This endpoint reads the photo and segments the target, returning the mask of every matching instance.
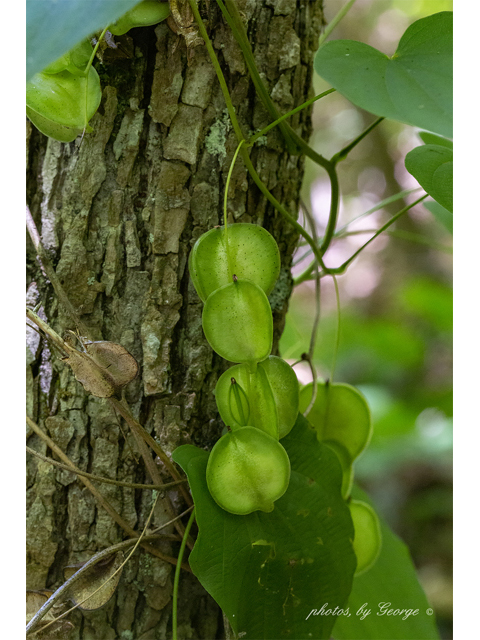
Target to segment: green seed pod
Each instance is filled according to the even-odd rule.
[[[109,31],[114,35],[119,36],[124,34],[132,28],[148,26],[156,24],[167,18],[170,13],[169,3],[165,2],[161,3],[155,0],[145,0],[137,5],[121,17],[109,27]]]
[[[308,416],[308,420],[316,430],[319,441],[327,443],[332,442],[343,446],[350,458],[350,465],[366,447],[370,440],[372,432],[371,416],[367,402],[361,393],[350,385],[342,383],[330,383],[318,382],[317,387],[317,396],[313,407]],[[304,412],[310,402],[312,394],[312,382],[300,390],[300,412]]]
[[[341,494],[343,499],[346,500],[349,496],[353,485],[354,473],[353,465],[350,461],[350,456],[347,450],[341,445],[330,440],[326,445],[336,453],[342,468],[342,479]]]
[[[91,57],[93,52],[93,47],[88,38],[82,41],[69,52],[70,54],[71,65],[69,66],[69,70],[73,73],[77,72],[80,73],[84,73]]]
[[[219,506],[228,512],[239,515],[246,515],[255,511],[271,512],[274,507],[274,502],[284,494],[288,487],[290,476],[290,463],[287,453],[280,443],[262,431],[250,426],[246,426],[223,436],[214,446],[209,456],[206,473],[207,485],[212,496]]]
[[[37,129],[45,135],[58,141],[63,142],[70,142],[74,140],[82,133],[83,129],[77,129],[60,125],[44,117],[27,107],[26,110],[26,115]]]
[[[381,550],[382,541],[380,525],[377,515],[371,506],[361,501],[351,500],[348,505],[350,510],[355,532],[353,543],[353,547],[357,558],[357,567],[355,576],[365,572],[372,567],[379,555]]]
[[[278,424],[277,409],[269,381],[261,363],[259,363],[255,372],[251,372],[248,365],[240,364],[230,368],[219,378],[215,391],[217,406],[223,421],[234,430],[249,425],[261,430],[278,440]],[[244,391],[249,409],[249,422],[240,419],[238,408],[236,404],[231,402],[232,392],[232,387],[239,387]],[[232,378],[237,382],[234,386],[231,382]]]
[[[95,69],[91,67],[88,74],[88,83],[86,76],[74,75],[66,70],[54,75],[43,73],[37,73],[27,85],[27,114],[32,121],[43,133],[61,141],[71,141],[87,126],[88,122],[97,110],[101,100],[101,89],[99,77]],[[73,137],[69,137],[65,128],[70,129]],[[54,127],[61,128],[58,132]],[[56,137],[55,133],[59,133],[59,137]],[[61,131],[66,131],[63,136]]]
[[[93,47],[88,39],[85,39],[68,52],[42,70],[42,73],[49,74],[56,74],[64,71],[68,71],[75,75],[83,75],[93,52]]]
[[[247,365],[240,364],[230,368],[219,378],[215,392],[218,409],[223,421],[233,429],[249,424],[266,432],[278,439],[284,437],[292,429],[298,414],[299,392],[298,382],[295,373],[288,363],[276,356],[270,356],[258,364],[256,372],[251,374]],[[250,412],[249,422],[241,422],[238,418],[238,412],[232,410],[232,404],[230,400],[232,377],[245,392]]]
[[[237,382],[235,378],[231,377],[228,393],[228,408],[232,418],[232,424],[228,423],[228,426],[235,427],[249,426],[250,412],[250,404],[247,396],[241,385]],[[242,367],[246,365],[236,365],[236,367]]]
[[[42,72],[48,74],[55,74],[68,69],[68,68],[71,63],[70,56],[70,52],[68,52],[62,56],[43,69]]]
[[[259,365],[265,372],[273,394],[275,404],[277,409],[279,438],[281,439],[288,434],[295,424],[299,410],[299,384],[295,373],[291,366],[281,358],[274,356],[269,357],[259,364]]]
[[[273,338],[273,321],[270,305],[266,296],[261,288],[247,280],[239,280],[219,288],[210,295],[204,306],[202,317],[203,330],[208,341],[213,349],[222,357],[231,362],[241,362],[250,363],[254,369],[256,364],[267,357],[271,351]]]
[[[271,292],[279,275],[280,267],[280,256],[276,240],[262,227],[248,223],[236,223],[228,227],[228,254],[224,227],[214,228],[202,235],[196,242],[189,256],[189,268],[191,277],[199,297],[205,302],[210,294],[217,289],[231,282],[231,278],[234,273],[239,279],[252,281],[265,291],[267,295]]]

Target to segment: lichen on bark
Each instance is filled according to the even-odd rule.
[[[200,235],[223,220],[222,205],[226,175],[238,142],[225,117],[225,103],[205,47],[197,47],[188,66],[185,46],[165,23],[126,34],[133,57],[96,64],[103,84],[102,104],[91,122],[94,132],[68,145],[48,140],[29,125],[27,191],[29,206],[64,289],[93,338],[118,342],[131,352],[141,365],[141,374],[126,387],[126,398],[135,416],[168,453],[181,444],[190,442],[211,449],[223,427],[217,412],[213,393],[216,381],[228,364],[211,351],[201,327],[202,305],[188,276],[187,261],[191,246]],[[119,480],[145,482],[148,476],[127,427],[104,400],[88,396],[59,357],[30,336],[27,362],[28,412],[80,469]],[[30,458],[28,464],[28,588],[55,588],[63,582],[63,566],[88,560],[94,553],[126,537],[74,475]],[[259,71],[281,112],[305,101],[310,91],[312,61],[322,17],[321,0],[239,0]],[[73,615],[73,638],[136,638],[167,638],[171,632],[171,566],[141,550],[130,560],[114,598],[100,611]],[[228,214],[232,221],[261,223],[276,237],[282,256],[282,274],[271,297],[277,349],[292,286],[289,264],[298,236],[261,194],[238,159],[229,190]],[[223,68],[242,130],[247,134],[269,124],[267,112],[256,96],[237,45],[214,3],[198,2]],[[251,151],[252,160],[265,185],[294,213],[297,205],[303,169],[302,158],[289,155],[279,132],[275,129]],[[221,614],[193,576],[183,576],[180,597],[180,638],[223,638]],[[45,280],[29,246],[29,303],[41,302],[47,320],[59,334],[76,328]],[[151,492],[101,484],[101,491],[132,528],[142,530],[152,504]],[[291,117],[291,125],[306,139],[310,129],[308,110]],[[29,446],[51,455],[37,435],[27,432]],[[157,507],[152,527],[168,520],[165,512]],[[161,551],[175,555],[179,545],[162,542]],[[50,368],[48,384],[43,384],[46,362]],[[178,508],[182,502],[175,492],[169,492]],[[160,464],[165,482],[170,478]]]

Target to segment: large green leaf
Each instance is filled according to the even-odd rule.
[[[414,176],[419,183],[425,190],[432,197],[441,205],[453,213],[453,150],[443,145],[435,144],[427,144],[415,148],[406,155],[405,161],[405,165],[410,174]]]
[[[36,73],[42,70],[48,65],[59,58],[82,40],[97,31],[101,30],[137,4],[140,0],[26,0],[27,22],[26,26],[27,58],[27,81]]]
[[[453,27],[452,12],[441,12],[416,21],[408,28],[400,40],[397,50],[391,58],[366,44],[350,40],[338,40],[325,43],[317,52],[314,65],[317,73],[354,104],[379,116],[383,116],[425,129],[452,138],[453,118],[453,100],[452,96],[453,76]]]
[[[425,144],[432,144],[444,146],[450,149],[453,149],[453,141],[448,139],[441,136],[438,136],[429,132],[421,131],[418,135]]]
[[[292,471],[289,489],[276,503],[272,513],[255,512],[246,516],[233,515],[220,508],[211,497],[206,486],[205,475],[208,453],[189,444],[174,450],[173,458],[187,473],[195,504],[199,535],[189,560],[191,568],[204,587],[215,599],[229,618],[233,628],[245,640],[313,639],[329,639],[334,620],[331,616],[309,616],[310,612],[325,603],[332,608],[344,606],[349,595],[356,564],[352,546],[353,528],[348,509],[340,495],[341,469],[335,454],[317,441],[315,433],[301,414],[292,430],[282,441],[290,457]]]
[[[439,640],[433,612],[418,581],[415,570],[407,548],[380,517],[382,536],[382,549],[374,566],[365,573],[355,577],[348,604],[350,616],[339,616],[333,631],[334,640],[421,640]],[[387,604],[387,609],[419,611],[416,615],[405,613],[401,615],[385,614],[379,616],[381,603]],[[367,495],[355,486],[351,494],[355,497],[371,504]],[[363,615],[363,611],[370,611],[369,615]]]
[[[435,217],[440,223],[444,225],[447,230],[453,235],[453,217],[452,213],[442,206],[437,202],[433,200],[428,200],[423,202],[424,207],[428,209]]]

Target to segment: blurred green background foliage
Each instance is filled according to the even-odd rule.
[[[334,381],[354,384],[365,394],[372,412],[374,428],[373,441],[355,464],[355,479],[369,494],[392,528],[409,546],[420,580],[435,612],[442,638],[452,638],[452,218],[428,200],[407,212],[387,232],[372,242],[337,280],[340,292],[341,318]],[[325,258],[327,266],[334,267],[342,263],[396,212],[420,196],[423,192],[404,166],[405,153],[422,143],[415,128],[386,120],[369,134],[338,167],[342,197],[338,229],[348,224],[347,234],[335,239]],[[453,8],[451,0],[358,0],[328,39],[358,39],[391,56],[404,30],[416,19]],[[375,116],[357,108],[336,92],[314,104],[312,146],[321,154],[329,158],[375,120]],[[310,280],[295,287],[280,345],[280,354],[292,364],[308,351],[315,311],[315,280]],[[313,360],[320,378],[330,378],[335,351],[337,324],[337,305],[332,277],[321,280],[321,317]],[[327,175],[307,158],[299,219],[309,228],[305,208],[312,213],[320,236],[327,224],[330,192]],[[294,277],[303,271],[312,259],[305,247],[300,245],[294,258]],[[352,221],[384,199],[402,191],[417,189],[368,216]],[[346,1],[325,0],[326,20],[331,20]],[[300,381],[307,384],[312,378],[306,362],[294,366]],[[314,81],[315,95],[330,87],[316,75]]]

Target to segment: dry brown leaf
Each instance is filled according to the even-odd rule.
[[[110,581],[109,579],[117,570],[124,561],[124,554],[120,550],[119,552],[94,565],[69,588],[69,595],[74,604],[81,603],[88,598],[84,604],[79,605],[79,608],[85,610],[94,610],[104,606],[110,599],[113,595],[118,585],[122,572],[121,570]],[[66,581],[72,576],[84,565],[71,565],[64,568],[64,576]],[[92,597],[88,597],[98,590]]]
[[[88,354],[74,350],[72,350],[67,358],[63,361],[70,366],[77,380],[82,383],[86,391],[97,397],[106,398],[113,396],[117,390],[107,371],[100,369],[96,363],[92,360]]]
[[[70,632],[75,626],[67,620],[63,619],[50,625],[43,631],[43,627],[52,622],[58,614],[58,607],[53,606],[42,619],[38,630],[32,635],[28,637],[32,640],[62,640],[68,638]],[[54,592],[50,590],[26,590],[26,623],[28,624],[32,618]]]
[[[117,393],[120,389],[137,376],[139,369],[137,361],[122,345],[107,341],[84,342],[85,352],[78,351],[72,347],[69,350],[69,356],[64,360],[71,368],[77,380],[82,383],[86,391],[97,397],[106,398],[111,397]]]
[[[136,359],[121,345],[113,342],[105,341],[86,342],[85,347],[87,352],[100,368],[106,369],[117,387],[123,387],[137,376],[139,369]]]

